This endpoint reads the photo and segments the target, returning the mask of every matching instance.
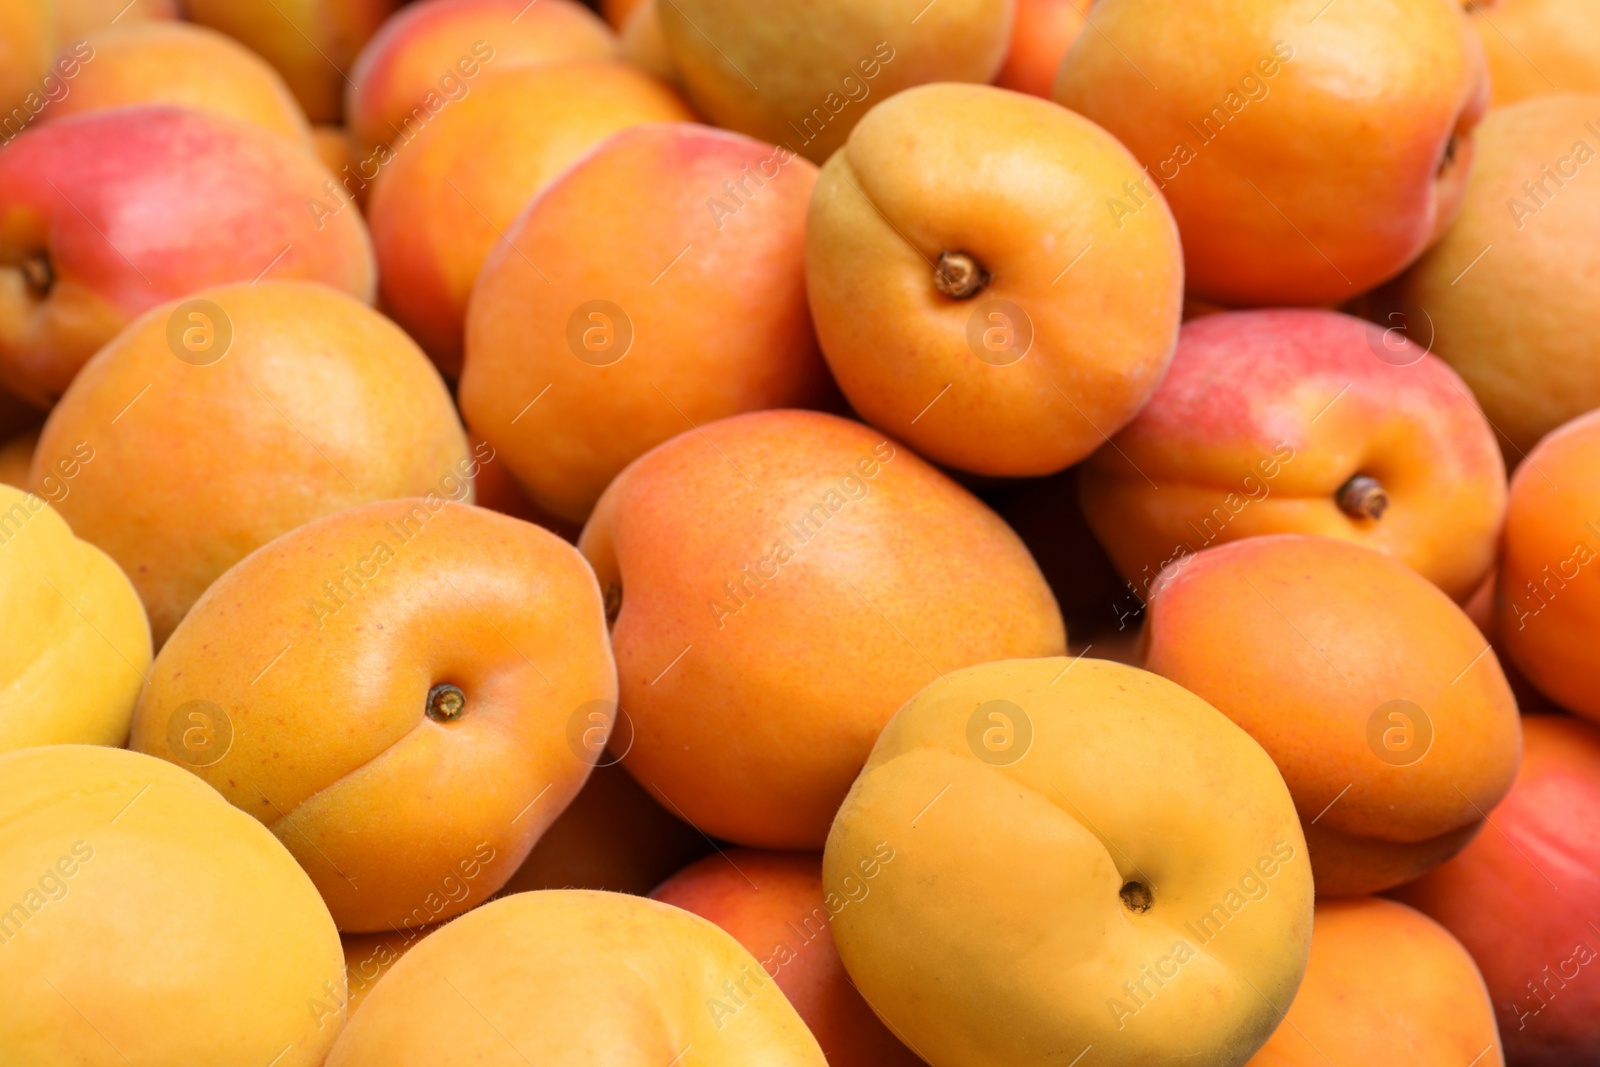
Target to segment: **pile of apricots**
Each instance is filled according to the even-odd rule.
[[[439,0],[3,0],[0,4],[0,1066],[67,1067],[1600,1067],[1600,0]]]

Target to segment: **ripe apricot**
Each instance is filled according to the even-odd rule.
[[[1600,412],[1591,412],[1554,431],[1540,442],[1513,476],[1502,557],[1494,601],[1497,636],[1511,660],[1539,690],[1564,708],[1600,721],[1600,655],[1594,638],[1600,631],[1600,582],[1591,571],[1600,570]]]
[[[1458,219],[1440,241],[1389,289],[1394,302],[1408,312],[1414,328],[1433,334],[1432,350],[1458,371],[1479,400],[1513,465],[1547,432],[1600,404],[1600,308],[1589,280],[1600,274],[1600,178],[1600,94],[1541,96],[1490,112],[1478,132],[1477,158]]]
[[[57,507],[78,534],[106,551],[127,573],[144,601],[158,647],[209,584],[252,549],[307,521],[365,501],[440,492],[471,501],[466,440],[442,380],[415,345],[394,324],[351,297],[309,282],[263,282],[218,288],[147,312],[98,353],[73,382],[43,429],[30,476],[36,491],[85,445],[95,451]]]
[[[1275,535],[1220,545],[1169,565],[1156,584],[1144,630],[1147,668],[1197,693],[1250,733],[1278,763],[1305,825],[1319,897],[1367,894],[1411,880],[1463,848],[1511,785],[1520,754],[1517,707],[1495,655],[1472,621],[1441,591],[1389,556],[1345,541],[1305,535]]]
[[[488,898],[503,884],[582,785],[593,760],[572,738],[588,707],[615,715],[616,681],[598,586],[577,549],[536,526],[434,495],[425,498],[381,501],[346,510],[293,530],[250,555],[211,586],[158,655],[135,716],[130,746],[192,769],[231,802],[265,824],[306,868],[343,931],[378,931],[443,921]]]
[[[627,129],[606,141],[530,204],[486,261],[468,306],[460,401],[466,421],[489,441],[539,506],[580,524],[616,473],[650,448],[692,427],[750,410],[819,405],[835,395],[807,311],[804,271],[805,218],[817,168],[783,149],[689,123],[661,123]]]
[[[1600,9],[1587,0],[1469,0],[1468,7],[1488,60],[1493,103],[1498,106],[1556,92],[1600,93]]]
[[[693,116],[672,90],[645,73],[614,61],[572,61],[486,71],[466,97],[449,104],[411,137],[393,142],[379,158],[382,168],[370,194],[368,212],[380,273],[381,303],[452,379],[460,373],[466,309],[472,286],[489,253],[530,199],[570,164],[614,132],[645,122],[688,120]]]
[[[987,507],[903,446],[858,423],[813,412],[769,411],[720,420],[674,438],[634,462],[608,487],[578,543],[606,589],[623,705],[637,732],[623,763],[665,806],[711,835],[758,847],[816,848],[885,721],[920,687],[953,669],[994,658],[1061,654],[1065,638],[1057,606],[1036,566],[1015,534]]]
[[[1316,9],[1295,0],[1099,0],[1093,10],[1094,32],[1081,34],[1067,53],[1056,82],[1055,99],[1090,118],[1121,139],[1147,169],[1145,189],[1163,193],[1182,232],[1189,290],[1226,306],[1325,305],[1343,302],[1394,276],[1436,240],[1456,211],[1472,160],[1472,132],[1486,105],[1488,85],[1478,37],[1457,4],[1431,0],[1343,0]]]
[[[0,752],[34,745],[76,743],[121,746],[127,737],[129,722],[151,660],[150,628],[136,590],[115,562],[92,544],[78,539],[45,498],[0,484],[0,613],[6,620],[7,639],[0,654]],[[47,491],[58,500],[71,493],[71,477],[95,457],[92,449],[75,454],[65,471],[52,472]]]
[[[824,856],[823,889],[842,901],[831,923],[836,944],[857,989],[911,1049],[941,1067],[1066,1064],[1092,1047],[1095,1061],[1120,1067],[1175,1061],[1237,1066],[1265,1042],[1302,978],[1312,931],[1312,871],[1288,789],[1262,747],[1204,701],[1166,680],[1136,668],[1094,659],[1048,658],[987,663],[948,673],[913,697],[888,724],[835,819]]]
[[[1340,538],[1388,553],[1462,601],[1479,586],[1492,564],[1506,503],[1505,471],[1491,428],[1463,382],[1444,364],[1402,333],[1328,311],[1274,309],[1210,315],[1184,324],[1171,368],[1150,402],[1131,423],[1083,464],[1079,482],[1084,511],[1101,542],[1142,599],[1166,564],[1212,545],[1273,533],[1307,533]]]
[[[1465,948],[1443,927],[1411,908],[1387,900],[1360,898],[1319,902],[1316,907],[1310,958],[1304,981],[1274,1036],[1249,1062],[1248,1067],[1356,1067],[1384,1063],[1403,1063],[1420,1067],[1495,1067],[1504,1063],[1493,1011],[1481,974]]]
[[[311,883],[276,839],[190,773],[154,758],[118,749],[83,745],[50,745],[0,754],[0,988],[0,1044],[8,1063],[126,1067],[130,1062],[215,1067],[275,1063],[277,1067],[319,1067],[344,1021],[345,976],[337,930]]]
[[[1177,231],[1161,195],[1137,193],[1138,163],[1105,131],[1050,102],[986,86],[931,85],[905,91],[873,109],[820,174],[807,224],[805,276],[822,349],[842,390],[860,416],[939,463],[986,475],[1038,475],[1057,471],[1089,454],[1136,413],[1157,385],[1175,346],[1184,285]],[[1118,214],[1107,202],[1133,195],[1139,207]]]
[[[760,973],[758,962],[731,937],[710,923],[679,909],[638,897],[590,891],[547,891],[503,897],[431,933],[402,956],[374,988],[333,1047],[326,1067],[432,1067],[439,1064],[526,1062],[552,1067],[661,1067],[676,1059],[714,1067],[827,1067],[823,1055],[792,1007]]]

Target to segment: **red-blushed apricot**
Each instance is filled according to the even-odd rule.
[[[995,658],[1060,655],[1064,631],[1054,599],[1025,547],[991,510],[906,448],[861,424],[817,412],[771,411],[727,418],[673,438],[629,465],[604,493],[578,543],[606,589],[623,706],[637,735],[623,763],[666,807],[711,835],[760,848],[816,848],[884,723],[917,689],[953,669]]]
[[[1432,334],[1432,350],[1458,371],[1479,400],[1513,466],[1546,432],[1600,405],[1600,302],[1594,301],[1591,281],[1600,271],[1600,109],[1600,93],[1547,95],[1491,111],[1477,133],[1478,152],[1459,217],[1440,241],[1386,291],[1392,302],[1408,312],[1411,328]]]
[[[367,40],[404,0],[181,0],[187,18],[235,37],[278,69],[313,123],[338,122],[341,118],[343,95],[356,57]]]
[[[337,930],[310,882],[277,840],[189,772],[138,753],[90,745],[48,745],[0,754],[0,896],[7,909],[0,917],[0,1046],[8,1064],[125,1067],[130,1063],[219,1067],[274,1063],[279,1067],[320,1067],[344,1020],[345,978]]]
[[[470,502],[474,465],[448,393],[433,367],[400,329],[367,306],[332,289],[312,283],[267,281],[217,288],[147,312],[96,354],[49,415],[33,460],[31,483],[37,492],[85,447],[94,450],[94,462],[81,465],[58,509],[77,534],[104,550],[128,573],[146,606],[158,648],[210,582],[254,549],[303,523],[366,501],[429,494]]]
[[[1052,94],[1055,78],[1067,50],[1085,27],[1090,0],[1017,0],[1015,18],[1009,50],[1005,61],[994,82],[997,86],[1048,99]]]
[[[1401,1063],[1423,1067],[1497,1067],[1504,1063],[1493,1010],[1479,969],[1459,942],[1440,925],[1408,907],[1378,898],[1322,901],[1316,906],[1309,964],[1300,989],[1271,1040],[1249,1061],[1249,1067],[1367,1067],[1372,1064]]]
[[[870,889],[870,882],[852,881],[869,887],[849,897],[823,892],[820,854],[812,853],[781,853],[734,848],[708,857],[677,873],[651,893],[652,898],[691,912],[720,926],[761,962],[762,968],[789,1000],[820,1045],[831,1067],[919,1067],[924,1062],[905,1047],[872,1011],[853,986],[834,945],[830,925],[833,915]]]
[[[805,219],[817,168],[784,149],[690,123],[642,125],[615,135],[546,189],[510,227],[483,267],[468,306],[460,404],[469,425],[489,441],[538,505],[569,521],[582,523],[607,485],[628,463],[661,442],[706,422],[752,410],[822,405],[836,395],[820,354],[807,307],[804,268]]]
[[[255,124],[298,142],[308,141],[311,131],[303,111],[276,71],[255,53],[223,34],[183,21],[144,21],[113,25],[66,44],[57,65],[72,63],[84,46],[92,50],[93,58],[79,63],[66,93],[40,114],[40,121],[51,121],[71,114],[137,104],[155,104],[189,108]]]
[[[429,934],[393,964],[340,1035],[326,1067],[450,1067],[454,1065],[536,1063],[544,1067],[661,1067],[674,1061],[717,1067],[827,1067],[821,1051],[781,992],[761,975],[758,962],[728,934],[690,913],[639,897],[588,891],[518,893],[490,903]],[[736,1004],[720,1016],[710,1006],[725,1002]]]
[[[1587,0],[1469,0],[1467,6],[1487,56],[1493,103],[1498,106],[1557,92],[1600,93],[1600,9]]]
[[[1456,212],[1472,161],[1472,132],[1486,104],[1488,86],[1481,46],[1459,5],[1431,0],[1342,0],[1318,12],[1295,0],[1100,0],[1093,9],[1094,32],[1082,33],[1068,51],[1055,85],[1055,99],[1087,116],[1121,139],[1146,168],[1145,196],[1153,189],[1165,194],[1182,234],[1189,288],[1199,296],[1230,306],[1339,304],[1396,275],[1437,239]]]
[[[370,303],[376,282],[371,241],[356,210],[318,216],[309,203],[323,194],[330,177],[304,146],[249,124],[186,109],[145,105],[77,115],[43,124],[0,149],[0,376],[10,390],[41,408],[55,402],[90,356],[137,316],[160,304],[225,283],[293,279],[317,280]]]
[[[659,81],[625,64],[611,61],[573,61],[485,71],[467,96],[446,106],[410,139],[392,144],[369,198],[368,211],[379,265],[382,303],[452,379],[460,373],[466,309],[472,286],[492,248],[531,198],[570,164],[614,132],[646,122],[688,120],[693,117],[677,95]]]
[[[854,125],[879,102],[910,87],[932,82],[989,82],[999,70],[1010,42],[1015,0],[946,0],[934,6],[919,0],[771,0],[758,6],[735,0],[674,0],[658,7],[667,42],[689,98],[712,122],[785,147],[820,164],[844,143]]]
[[[632,739],[632,723],[626,719],[612,729],[600,709],[595,709],[580,739],[600,761],[578,794],[543,834],[532,851],[502,889],[502,894],[548,889],[589,889],[646,895],[670,875],[713,850],[714,842],[664,808],[620,766],[616,756],[603,748],[607,729],[615,747],[624,750]]]
[[[1116,1067],[1181,1061],[1238,1067],[1266,1040],[1302,978],[1312,931],[1312,874],[1292,799],[1272,761],[1250,737],[1198,697],[1149,672],[1096,659],[1062,657],[987,663],[948,673],[909,700],[887,726],[834,821],[824,854],[823,889],[841,901],[831,921],[834,939],[855,986],[898,1036],[935,1067],[1043,1067],[1086,1056]]]
[[[1400,334],[1333,312],[1279,309],[1211,315],[1184,325],[1171,368],[1148,405],[1081,468],[1080,491],[1089,523],[1123,574],[1144,597],[1164,565],[1209,546],[1264,534],[1307,533],[1340,538],[1385,552],[1411,567],[1458,600],[1469,596],[1491,568],[1506,504],[1505,470],[1491,428],[1466,386],[1448,367]]]
[[[1541,692],[1566,709],[1600,722],[1600,587],[1600,444],[1600,412],[1591,412],[1552,432],[1536,446],[1512,478],[1502,558],[1494,601],[1497,637],[1511,660]]]
[[[1512,791],[1492,815],[1492,825],[1455,858],[1392,894],[1440,922],[1471,951],[1486,980],[1509,1063],[1516,1067],[1571,1067],[1600,1060],[1600,1033],[1593,1024],[1600,1007],[1600,983],[1592,980],[1600,966],[1600,940],[1592,919],[1600,910],[1600,825],[1588,814],[1600,809],[1600,729],[1564,715],[1524,716],[1524,758]]]
[[[435,496],[370,503],[307,524],[258,549],[212,585],[159,653],[134,718],[130,746],[192,769],[232,803],[266,824],[308,871],[343,931],[378,931],[439,923],[487,899],[506,881],[587,778],[593,757],[572,738],[588,707],[616,713],[616,676],[595,576],[574,547],[534,525]],[[216,721],[198,746],[185,726],[196,714]]]
[[[1145,624],[1146,667],[1200,695],[1251,734],[1278,763],[1305,825],[1319,897],[1368,894],[1411,880],[1462,849],[1513,782],[1520,752],[1517,707],[1495,655],[1473,622],[1440,590],[1386,555],[1345,541],[1305,535],[1275,535],[1220,545],[1169,565],[1154,587]]]
[[[1108,199],[1133,195],[1139,164],[1105,131],[1050,102],[987,86],[933,85],[907,90],[873,109],[821,171],[807,222],[805,277],[821,346],[842,391],[862,417],[938,463],[985,475],[1049,474],[1085,457],[1136,414],[1159,382],[1176,343],[1183,289],[1181,252],[1173,219],[1157,193],[1123,216],[1107,209]]]
[[[531,4],[524,0],[431,0],[402,7],[364,46],[345,86],[345,120],[360,146],[384,145],[430,122],[432,114],[470,93],[481,72],[568,59],[605,60],[617,55],[617,36],[590,10],[574,0],[546,0]]]

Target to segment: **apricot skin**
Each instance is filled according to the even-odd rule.
[[[1380,898],[1320,901],[1316,908],[1309,966],[1298,993],[1274,1036],[1249,1062],[1248,1067],[1360,1067],[1381,1063],[1402,1063],[1425,1067],[1459,1067],[1468,1064],[1496,1067],[1504,1063],[1493,1009],[1480,972],[1465,948],[1441,926],[1409,907]]]
[[[1207,550],[1170,565],[1156,584],[1145,625],[1145,666],[1208,700],[1260,742],[1280,767],[1304,823],[1319,897],[1368,894],[1414,879],[1462,849],[1510,787],[1520,757],[1520,735],[1516,704],[1497,659],[1470,618],[1438,589],[1384,554],[1337,540],[1302,534],[1251,538]]]
[[[761,848],[816,848],[880,729],[904,700],[945,671],[997,657],[1061,654],[1065,636],[1055,600],[1019,538],[989,509],[905,447],[864,426],[822,413],[771,410],[719,420],[666,442],[631,464],[604,493],[578,543],[608,591],[622,702],[638,734],[623,763],[665,806],[710,835]]]
[[[1513,477],[1502,559],[1493,601],[1496,637],[1511,660],[1543,694],[1567,710],[1600,722],[1600,656],[1594,637],[1600,630],[1600,582],[1593,573],[1600,565],[1600,411],[1577,418],[1542,439]]]
[[[1150,184],[1165,193],[1182,234],[1190,292],[1232,308],[1275,305],[1329,306],[1349,299],[1396,275],[1438,238],[1455,214],[1472,160],[1472,131],[1486,104],[1488,90],[1481,45],[1458,5],[1427,0],[1346,0],[1306,13],[1298,0],[1100,0],[1093,9],[1094,32],[1081,34],[1066,54],[1053,97],[1108,129],[1149,168]]]

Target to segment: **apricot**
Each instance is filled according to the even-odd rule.
[[[36,407],[53,404],[88,358],[136,317],[156,306],[224,283],[293,279],[322,282],[369,302],[375,287],[372,249],[364,224],[355,210],[313,210],[331,178],[304,147],[251,124],[175,107],[143,105],[78,115],[39,126],[0,151],[0,366],[0,382]]]
[[[993,81],[997,86],[1048,99],[1052,96],[1054,81],[1066,52],[1086,25],[1090,0],[1016,0],[1016,12],[1009,49],[1004,63]]]
[[[85,447],[95,451],[57,507],[76,533],[100,547],[128,573],[146,606],[158,647],[210,583],[249,552],[298,525],[358,503],[437,491],[470,502],[466,440],[443,382],[419,350],[395,325],[351,297],[309,282],[267,281],[217,288],[146,313],[105,346],[76,378],[46,422],[32,465],[33,487],[45,493],[46,479]]]
[[[606,60],[617,55],[617,38],[599,17],[574,0],[547,0],[531,5],[525,0],[435,0],[403,7],[365,44],[345,87],[345,120],[361,146],[385,145],[414,135],[437,111],[471,93],[476,79],[485,70],[565,60]]]
[[[1481,974],[1463,946],[1441,926],[1409,907],[1379,898],[1321,901],[1316,907],[1309,965],[1299,992],[1270,1041],[1249,1061],[1249,1067],[1366,1067],[1371,1064],[1402,1063],[1424,1067],[1494,1066],[1504,1064],[1492,1006]]]
[[[58,41],[64,42],[75,41],[91,33],[113,25],[125,25],[160,20],[173,20],[179,17],[179,0],[100,0],[54,0]]]
[[[821,1051],[781,992],[761,975],[758,962],[727,933],[688,912],[634,896],[587,891],[549,891],[508,896],[476,910],[429,935],[400,958],[367,997],[334,1046],[326,1067],[404,1067],[523,1061],[556,1067],[660,1067],[676,1059],[714,1067],[826,1067]],[[519,1058],[507,1061],[507,1045]]]
[[[1310,12],[1297,0],[1099,0],[1092,13],[1095,32],[1081,34],[1068,51],[1056,81],[1054,99],[1092,119],[1122,141],[1146,168],[1146,177],[1122,209],[1136,209],[1139,197],[1163,193],[1182,233],[1188,285],[1196,295],[1228,306],[1323,305],[1345,301],[1396,275],[1439,237],[1459,205],[1473,155],[1472,132],[1486,104],[1488,89],[1481,45],[1458,5],[1437,0],[1346,0]]]
[[[1135,188],[1140,166],[1114,139],[1091,123],[1046,101],[985,86],[931,85],[905,91],[873,109],[821,171],[807,224],[806,270],[811,306],[824,353],[842,391],[861,416],[936,462],[985,475],[1047,475],[1081,459],[1134,416],[1156,387],[1176,344],[1183,290],[1181,255],[1173,219],[1157,193],[1120,217],[1105,205]]]
[[[1084,511],[1095,533],[1142,599],[1164,566],[1209,546],[1273,533],[1306,533],[1338,538],[1384,552],[1417,571],[1456,599],[1466,600],[1491,568],[1506,506],[1505,471],[1491,428],[1467,388],[1450,369],[1400,332],[1327,311],[1275,309],[1210,315],[1184,324],[1170,370],[1146,408],[1082,466],[1079,484]]]
[[[1512,661],[1540,691],[1564,708],[1600,721],[1600,660],[1594,640],[1600,632],[1600,585],[1585,569],[1596,569],[1600,552],[1600,412],[1591,412],[1556,430],[1539,442],[1512,478],[1503,556],[1494,601],[1497,636]]]
[[[599,7],[607,22],[615,29],[619,31],[625,26],[631,16],[646,0],[600,0]]]
[[[1015,0],[948,0],[933,6],[918,0],[775,0],[757,6],[735,0],[675,0],[659,8],[667,42],[689,98],[712,122],[782,146],[819,164],[845,143],[853,127],[879,102],[913,86],[934,82],[989,82],[1000,69],[1011,37]]]
[[[308,141],[311,131],[303,112],[278,73],[260,57],[232,39],[213,30],[181,21],[144,21],[99,30],[66,47],[57,62],[69,62],[83,44],[94,51],[92,61],[82,62],[68,93],[41,113],[41,122],[68,115],[133,104],[164,104],[204,111],[255,124],[297,141]]]
[[[1600,963],[1593,918],[1600,909],[1600,834],[1587,814],[1600,808],[1600,731],[1591,724],[1565,716],[1535,715],[1523,718],[1525,754],[1515,785],[1493,816],[1493,829],[1477,837],[1460,855],[1393,894],[1441,923],[1467,947],[1484,974],[1509,1062],[1517,1067],[1567,1067],[1600,1059],[1600,1033],[1593,1024],[1600,1007],[1600,983],[1591,980]]]
[[[128,578],[104,552],[77,537],[46,499],[0,484],[0,613],[7,621],[7,640],[0,655],[0,752],[34,745],[76,743],[120,746],[127,737],[130,719],[151,660],[150,629],[140,600]],[[64,471],[50,471],[44,487],[54,500],[71,493],[71,477],[95,457],[87,447],[74,455]]]
[[[1508,457],[1515,463],[1545,434],[1582,413],[1600,406],[1600,311],[1588,280],[1600,272],[1600,247],[1593,238],[1600,223],[1600,94],[1543,96],[1491,111],[1480,129],[1478,156],[1459,217],[1442,240],[1390,288],[1392,297],[1434,333],[1433,350],[1461,374],[1499,434]]]
[[[651,893],[652,898],[699,915],[727,931],[760,962],[764,972],[788,999],[820,1045],[831,1067],[921,1067],[923,1061],[907,1049],[881,1022],[851,984],[834,944],[829,925],[835,912],[870,892],[870,882],[854,896],[824,895],[820,855],[813,853],[780,853],[735,848],[703,859],[673,876]]]
[[[1415,878],[1463,848],[1510,786],[1520,757],[1517,709],[1504,674],[1483,636],[1460,608],[1434,586],[1386,555],[1348,542],[1308,535],[1275,535],[1220,545],[1169,565],[1156,584],[1145,622],[1146,667],[1192,690],[1250,733],[1278,763],[1305,825],[1319,897],[1373,893]]]
[[[1474,0],[1468,6],[1487,58],[1494,105],[1499,106],[1559,91],[1600,93],[1600,10],[1588,0],[1495,0],[1487,4]]]
[[[0,1044],[9,1063],[126,1067],[130,1062],[218,1067],[274,1063],[278,1067],[318,1067],[342,1025],[345,982],[338,933],[310,881],[273,837],[194,776],[161,761],[118,749],[81,745],[52,745],[0,753],[0,953]]]
[[[909,1048],[939,1067],[1064,1064],[1092,1047],[1096,1063],[1128,1066],[1173,1061],[1238,1066],[1267,1039],[1301,980],[1312,930],[1312,880],[1301,830],[1283,780],[1259,745],[1204,701],[1154,674],[1094,658],[997,661],[948,673],[909,700],[887,726],[834,821],[823,859],[823,888],[842,902],[832,918],[833,937],[856,988]]]
[[[605,588],[622,698],[637,735],[623,763],[667,808],[714,837],[758,847],[816,849],[879,732],[902,702],[947,671],[996,658],[1059,655],[1064,649],[1063,625],[1052,595],[1023,544],[985,505],[903,446],[860,424],[822,413],[771,410],[720,420],[667,441],[627,467],[604,493],[578,543]]]
[[[682,80],[667,40],[656,0],[644,0],[630,14],[620,30],[620,55],[629,62],[655,75],[678,89],[682,90]]]
[[[693,117],[675,93],[654,78],[617,61],[574,61],[498,70],[482,75],[470,94],[444,108],[410,140],[390,145],[386,163],[371,191],[368,212],[379,263],[383,304],[452,379],[460,373],[465,315],[471,288],[487,256],[529,200],[570,164],[613,133],[645,122],[687,120]]]
[[[462,413],[475,432],[484,435],[540,508],[581,524],[615,474],[648,449],[694,426],[755,409],[819,406],[835,395],[807,309],[804,269],[805,219],[817,168],[785,150],[698,125],[671,123],[636,127],[613,136],[546,189],[510,227],[483,267],[466,312],[466,359],[459,386]]]
[[[583,787],[540,838],[528,856],[502,889],[502,894],[547,889],[589,889],[646,895],[672,874],[713,850],[711,840],[664,808],[619,765],[618,758],[600,743],[605,739],[592,732],[601,720],[592,722],[580,737],[599,761]],[[623,751],[633,738],[632,722],[625,718],[609,730]]]
[[[238,39],[273,65],[283,76],[310,120],[319,123],[340,121],[344,91],[358,52],[403,0],[182,0],[188,18]]]
[[[578,551],[546,530],[436,494],[423,498],[374,502],[299,527],[252,554],[213,584],[158,655],[136,712],[130,746],[187,766],[271,830],[307,869],[342,930],[375,931],[443,921],[486,899],[502,885],[585,780],[591,761],[568,737],[585,707],[616,707],[616,682],[598,586]],[[215,719],[217,740],[194,746],[183,724],[198,715]]]

